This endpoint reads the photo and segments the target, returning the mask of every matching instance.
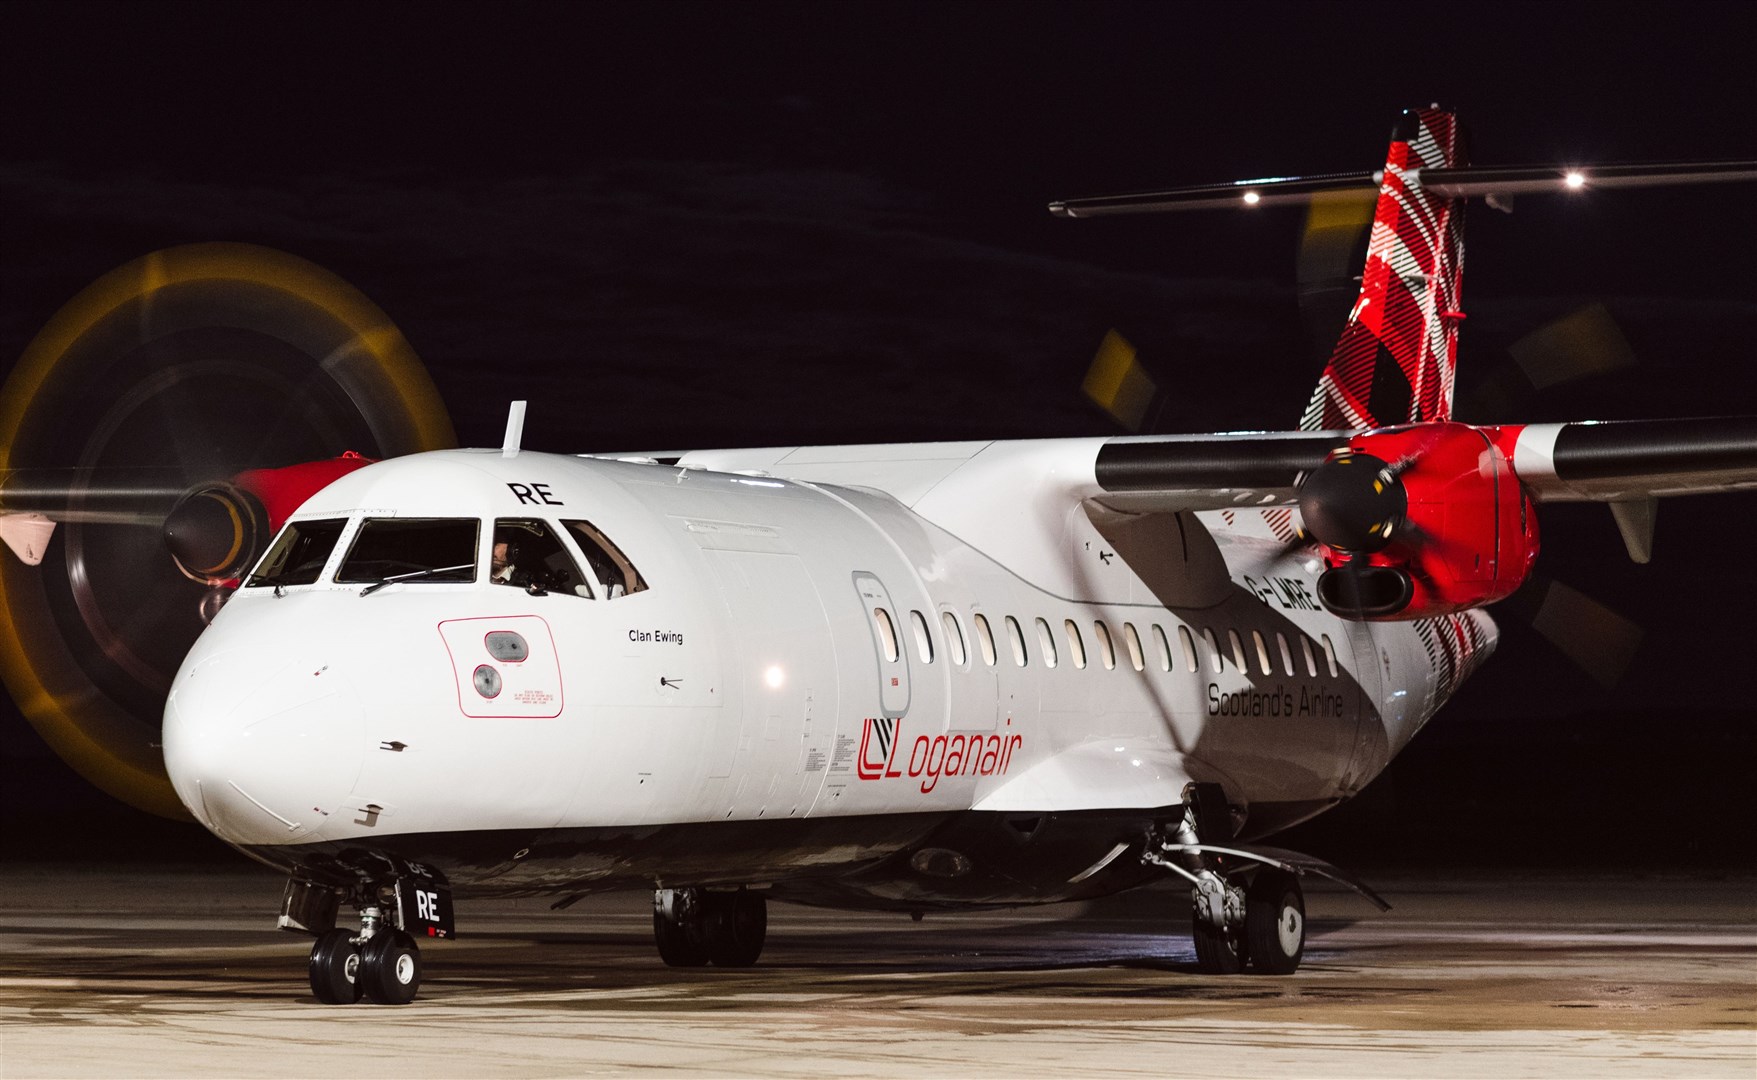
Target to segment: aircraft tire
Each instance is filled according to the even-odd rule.
[[[360,1000],[363,990],[360,978],[361,956],[360,948],[353,943],[351,932],[341,929],[332,929],[319,937],[312,947],[309,965],[309,983],[314,996],[323,1004],[353,1004]]]
[[[756,963],[765,945],[767,920],[766,897],[760,894],[742,890],[734,893],[708,893],[713,904],[711,930],[708,940],[708,951],[711,962],[719,967],[747,967]]]
[[[1306,924],[1302,890],[1295,876],[1280,870],[1263,869],[1252,882],[1246,898],[1246,940],[1251,969],[1257,974],[1282,975],[1295,973],[1302,959],[1306,933]]]
[[[710,961],[707,893],[694,889],[674,890],[669,904],[661,902],[665,889],[656,893],[653,916],[654,938],[661,958],[666,965],[673,967],[701,967]]]
[[[1223,975],[1238,974],[1243,970],[1245,963],[1243,943],[1237,934],[1229,934],[1210,925],[1198,917],[1192,920],[1192,931],[1198,968],[1202,973]]]
[[[384,931],[374,936],[363,946],[360,967],[361,982],[367,999],[377,1004],[402,1005],[412,1002],[418,991],[421,979],[421,965],[419,949],[412,937],[401,931]]]

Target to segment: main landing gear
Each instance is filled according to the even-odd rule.
[[[664,963],[674,967],[699,967],[710,963],[722,967],[748,967],[756,962],[764,946],[767,925],[766,898],[760,893],[745,890],[717,891],[691,887],[655,890],[653,920],[655,941]]]
[[[1283,865],[1241,849],[1217,848],[1233,835],[1230,810],[1218,785],[1192,784],[1185,794],[1185,816],[1175,829],[1155,838],[1143,854],[1144,861],[1173,870],[1192,884],[1192,932],[1198,968],[1205,974],[1235,974],[1248,970],[1256,974],[1286,975],[1296,971],[1303,957],[1306,929],[1303,893],[1297,876]]]
[[[324,1004],[351,1004],[362,1000],[388,1005],[406,1005],[416,998],[423,973],[420,949],[408,929],[414,929],[434,938],[454,937],[449,892],[429,879],[400,879],[393,885],[346,890],[295,879],[289,882],[280,919],[280,928],[317,935],[309,956],[308,979],[313,995]],[[361,928],[358,933],[334,926],[344,893],[360,911]]]

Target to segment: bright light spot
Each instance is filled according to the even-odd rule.
[[[778,689],[783,685],[785,677],[783,669],[778,664],[770,667],[765,671],[764,678],[767,685],[773,689]]]
[[[1576,171],[1571,171],[1565,174],[1565,184],[1570,189],[1579,189],[1583,187],[1586,179],[1583,173]]]
[[[1254,205],[1258,203],[1261,197],[1258,192],[1252,190],[1244,192],[1243,199],[1247,205]]]

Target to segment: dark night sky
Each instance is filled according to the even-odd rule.
[[[1171,389],[1165,431],[1292,426],[1321,366],[1302,334],[1293,286],[1298,213],[1192,215],[1072,224],[1044,213],[1049,198],[1254,176],[1376,168],[1398,109],[1435,100],[1457,108],[1474,130],[1477,161],[1501,163],[1757,158],[1757,81],[1750,70],[1757,6],[1711,5],[984,5],[57,5],[0,8],[0,373],[59,305],[107,269],[169,244],[225,238],[282,247],[339,273],[391,313],[432,371],[466,445],[496,443],[509,397],[532,399],[526,446],[556,450],[1101,434],[1113,429],[1078,397],[1078,382],[1104,329],[1121,328]],[[1630,566],[1602,507],[1547,512],[1544,567],[1647,627],[1636,670],[1616,690],[1601,690],[1530,633],[1509,626],[1500,654],[1417,744],[1431,773],[1452,753],[1479,769],[1522,762],[1538,798],[1582,761],[1595,788],[1644,784],[1645,717],[1680,733],[1686,749],[1664,761],[1681,786],[1710,765],[1750,775],[1748,573],[1736,568],[1754,499],[1717,496],[1663,507],[1654,566]],[[1757,212],[1749,190],[1726,188],[1523,201],[1511,217],[1472,207],[1459,399],[1463,402],[1512,338],[1593,298],[1609,306],[1641,359],[1635,371],[1548,390],[1512,412],[1461,419],[1571,419],[1754,412]],[[48,754],[13,711],[1,714],[9,791]]]

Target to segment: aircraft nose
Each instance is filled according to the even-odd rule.
[[[163,731],[164,758],[175,791],[194,816],[222,839],[238,844],[283,844],[315,832],[348,796],[359,773],[363,717],[345,673],[322,662],[263,656],[254,650],[236,649],[207,656],[181,670],[167,702]]]

